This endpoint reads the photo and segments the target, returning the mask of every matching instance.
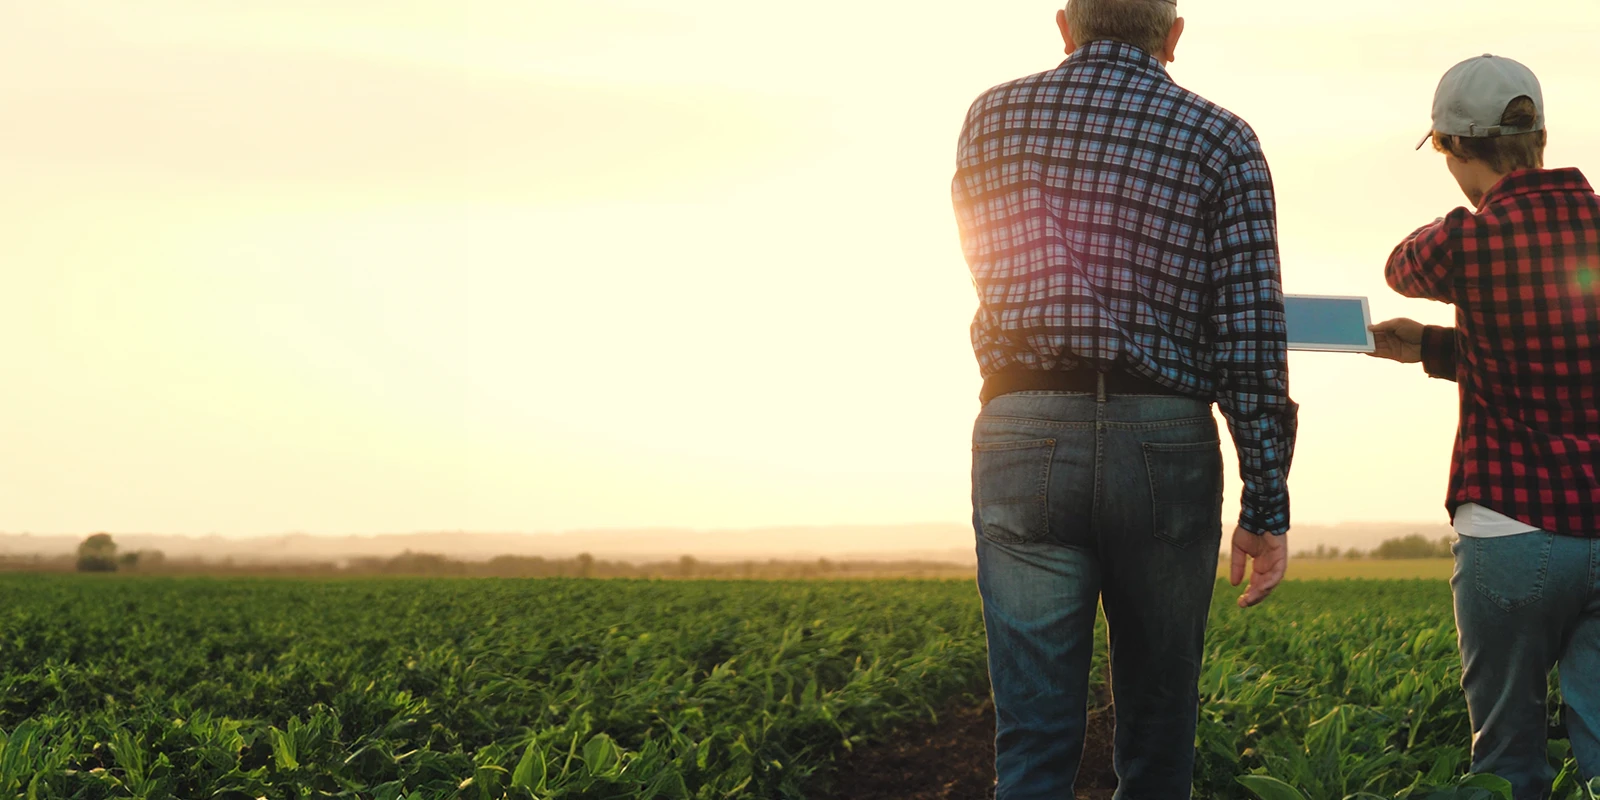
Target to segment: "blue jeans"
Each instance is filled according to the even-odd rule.
[[[1116,724],[1114,764],[1119,777],[1118,800],[1188,798],[1191,792],[1200,664],[1221,536],[1222,461],[1218,431],[1207,402],[1175,397],[1023,392],[993,398],[979,415],[974,432],[973,501],[982,600],[997,721],[996,742],[997,800],[1070,799],[1083,751],[1096,609],[1103,602],[1108,624]]]
[[[1463,666],[1463,683],[1473,730],[1472,772],[1495,774],[1512,782],[1516,799],[1548,797],[1554,772],[1546,755],[1548,673],[1558,662],[1569,739],[1581,772],[1587,778],[1600,777],[1600,540],[1533,532],[1509,537],[1482,539],[1460,537],[1453,547],[1456,563],[1451,583]]]

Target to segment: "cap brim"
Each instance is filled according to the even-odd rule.
[[[1415,150],[1419,150],[1430,141],[1433,135],[1432,130],[1423,136],[1416,146]]]

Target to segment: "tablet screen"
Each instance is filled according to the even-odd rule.
[[[1285,295],[1285,302],[1289,346],[1294,349],[1369,352],[1373,350],[1371,335],[1367,328],[1370,323],[1365,298],[1294,295]]]

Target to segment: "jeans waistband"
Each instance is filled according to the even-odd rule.
[[[979,401],[986,403],[995,398],[1009,393],[1029,391],[1099,393],[1103,382],[1104,392],[1109,395],[1155,395],[1181,397],[1190,396],[1145,378],[1121,370],[1103,371],[1087,368],[1066,371],[1024,370],[1007,370],[993,374],[985,379]]]

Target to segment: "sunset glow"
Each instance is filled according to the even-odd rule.
[[[10,385],[0,397],[0,530],[11,532],[332,533],[961,522],[969,517],[969,443],[979,381],[966,333],[975,302],[948,199],[956,136],[968,104],[983,88],[1060,62],[1053,2],[917,3],[601,0],[207,3],[191,0],[54,0],[0,9],[0,102],[4,103],[0,324]],[[1589,55],[1600,21],[1594,0],[1550,0],[1528,15],[1482,0],[1434,3],[1182,2],[1189,28],[1171,71],[1179,82],[1245,116],[1260,134],[1276,180],[1287,291],[1370,296],[1373,315],[1449,323],[1450,308],[1397,297],[1383,285],[1382,263],[1399,238],[1464,202],[1437,153],[1414,151],[1440,74],[1459,59],[1489,51],[1519,59],[1542,77],[1550,120],[1549,164],[1600,173],[1600,122]],[[1296,522],[1441,520],[1457,390],[1399,365],[1353,355],[1296,353],[1291,381],[1303,425],[1291,482]]]

